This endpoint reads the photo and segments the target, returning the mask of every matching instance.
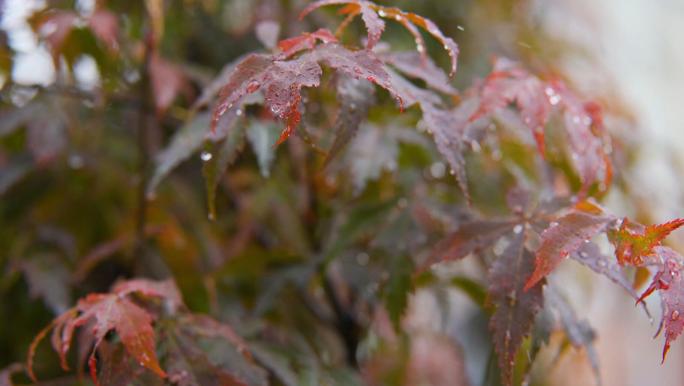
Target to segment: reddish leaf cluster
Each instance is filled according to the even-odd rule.
[[[51,342],[54,350],[59,354],[62,368],[68,371],[66,356],[71,346],[72,338],[76,329],[87,325],[91,331],[94,344],[88,362],[94,382],[98,384],[96,361],[96,353],[99,346],[110,331],[115,331],[126,349],[139,363],[161,377],[165,377],[166,373],[160,367],[155,350],[154,331],[152,326],[153,316],[146,310],[131,300],[130,296],[136,293],[141,295],[165,300],[174,309],[181,305],[180,295],[172,282],[155,282],[144,280],[136,280],[117,284],[110,294],[91,294],[80,300],[76,306],[59,316],[33,340],[28,356],[28,372],[32,379],[36,379],[33,370],[33,359],[36,347],[47,333],[52,330]]]
[[[593,102],[584,103],[561,81],[556,79],[546,82],[531,74],[517,63],[501,58],[495,62],[493,70],[477,90],[480,102],[477,111],[468,118],[470,122],[493,115],[513,102],[517,106],[522,122],[531,130],[541,154],[545,154],[545,127],[554,109],[559,109],[562,114],[571,162],[579,175],[585,191],[594,183],[599,183],[603,191],[609,185],[612,177],[612,168],[610,158],[610,145],[608,137],[604,133],[601,109]]]

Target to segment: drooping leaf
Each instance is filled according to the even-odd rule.
[[[589,243],[583,243],[578,250],[570,254],[571,258],[581,263],[596,272],[603,275],[626,290],[636,301],[639,297],[631,284],[625,276],[617,262],[610,256],[603,254],[595,243],[591,242]]]
[[[67,310],[71,304],[71,300],[69,284],[69,272],[67,267],[59,260],[58,256],[51,254],[41,254],[27,259],[23,259],[18,263],[20,268],[24,274],[29,285],[29,290],[32,297],[40,297],[51,310],[56,314],[60,314]]]
[[[585,349],[596,378],[597,385],[601,385],[601,380],[599,368],[599,361],[598,354],[593,344],[596,338],[596,334],[586,320],[579,319],[575,311],[564,296],[556,289],[552,286],[546,286],[544,292],[544,298],[547,306],[558,314],[559,319],[566,336],[574,348],[579,349]]]
[[[160,182],[177,166],[199,150],[209,130],[210,124],[210,116],[206,113],[199,113],[175,133],[168,147],[156,156],[154,172],[147,186],[146,191],[148,196],[153,196]]]
[[[438,243],[428,263],[434,263],[440,261],[453,261],[461,259],[467,256],[471,253],[476,253],[485,249],[493,246],[495,242],[505,234],[509,232],[516,226],[516,222],[512,221],[504,221],[482,220],[461,224],[457,230]]]
[[[207,192],[207,200],[209,215],[212,219],[216,217],[216,192],[221,178],[225,173],[230,165],[236,158],[245,141],[246,125],[238,125],[228,132],[226,137],[221,143],[210,143],[209,149],[205,150],[212,157],[204,157],[209,159],[204,162],[203,169],[203,175],[205,179],[205,188]]]
[[[382,130],[378,127],[364,124],[358,135],[352,140],[349,151],[346,155],[350,166],[350,171],[355,192],[360,192],[365,188],[368,181],[378,179],[384,170],[394,170],[397,165],[397,157],[399,152],[398,143],[395,137],[388,133],[391,129]]]
[[[541,244],[536,253],[535,260],[535,270],[529,278],[525,288],[531,288],[550,273],[566,258],[572,253],[576,251],[585,243],[589,242],[591,238],[606,230],[609,224],[616,219],[612,216],[597,214],[575,209],[557,220],[550,223],[549,227],[541,234]]]
[[[446,74],[438,67],[435,64],[431,59],[423,57],[414,52],[397,52],[395,53],[390,53],[383,57],[388,63],[407,76],[419,79],[425,82],[427,86],[433,89],[449,95],[455,95],[459,92],[450,85],[450,81]]]
[[[501,255],[495,260],[489,271],[489,300],[496,309],[490,319],[489,326],[493,333],[494,346],[499,360],[499,365],[502,371],[504,383],[508,385],[512,385],[514,360],[524,338],[530,334],[537,314],[543,305],[542,286],[541,281],[528,290],[524,289],[526,281],[533,269],[534,255],[524,247],[526,232],[524,228],[517,233],[514,232],[508,240],[509,244]]]
[[[369,108],[375,101],[374,94],[374,90],[371,83],[362,79],[357,79],[347,76],[340,76],[337,87],[338,91],[339,108],[334,126],[335,138],[327,155],[325,163],[329,163],[351,140],[358,130],[361,123],[365,118]]]
[[[618,230],[610,234],[611,240],[615,246],[616,250],[616,256],[620,264],[643,265],[645,257],[653,253],[655,247],[660,246],[662,241],[673,231],[684,225],[684,219],[676,219],[665,223],[646,226],[630,222],[627,218],[624,218]]]
[[[408,297],[412,288],[412,280],[413,264],[411,259],[407,257],[402,256],[394,259],[391,263],[389,280],[384,290],[385,298],[385,303],[391,321],[397,331],[401,331],[401,319],[408,305]]]
[[[256,155],[262,177],[268,177],[270,174],[270,169],[275,157],[275,150],[274,146],[278,140],[278,136],[277,129],[266,121],[252,120],[247,128],[246,135],[249,142],[253,150]]]

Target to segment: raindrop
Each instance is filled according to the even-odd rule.
[[[671,319],[672,321],[676,321],[678,320],[680,315],[679,311],[675,310],[671,313]]]
[[[465,31],[465,28],[461,25],[457,25],[457,29],[461,31]]]
[[[383,10],[379,10],[378,13],[379,16],[382,17],[386,17],[387,15],[385,11]]]
[[[430,167],[430,175],[434,178],[438,179],[444,177],[446,173],[446,166],[441,162],[434,162]]]
[[[258,90],[261,85],[260,82],[256,81],[257,80],[253,80],[249,82],[247,86],[247,91],[248,93],[252,93]]]
[[[210,152],[204,151],[203,151],[200,156],[201,160],[205,162],[207,162],[211,160],[213,156]]]
[[[243,112],[242,109],[237,109],[235,112],[236,116],[242,116]]]
[[[516,234],[520,234],[522,232],[523,228],[523,227],[520,223],[513,228],[513,232]]]

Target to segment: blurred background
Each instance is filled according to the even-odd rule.
[[[610,111],[607,124],[613,134],[621,139],[627,149],[622,178],[624,183],[609,194],[604,203],[615,213],[635,218],[645,223],[660,222],[684,215],[684,69],[684,2],[677,0],[644,1],[640,0],[399,0],[378,2],[415,12],[432,19],[461,46],[459,70],[454,84],[461,88],[467,87],[474,76],[485,76],[492,56],[508,56],[521,60],[529,66],[562,74],[585,96],[599,100]],[[596,344],[604,386],[684,385],[684,342],[680,339],[673,347],[666,362],[661,365],[662,339],[652,339],[658,323],[650,321],[618,287],[575,264],[564,264],[557,277],[565,283],[574,305],[595,329],[598,337]],[[224,63],[259,46],[252,32],[258,20],[273,19],[284,22],[281,37],[292,36],[306,27],[290,20],[308,2],[301,0],[284,1],[285,6],[265,6],[269,1],[229,0],[217,9],[218,0],[174,1],[176,6],[203,7],[221,10],[216,23],[206,27],[196,24],[174,27],[174,23],[185,22],[177,14],[167,22],[173,35],[175,29],[207,29],[216,34],[207,41],[183,52],[187,57],[203,59],[215,72]],[[30,22],[31,14],[48,6],[48,0],[2,0],[3,62],[12,57],[12,67],[0,74],[0,83],[45,86],[52,84],[60,76],[49,50],[39,39]],[[554,385],[594,385],[592,371],[584,352],[569,350],[553,369]],[[81,90],[93,90],[105,82],[95,57],[83,54],[73,61],[73,77]],[[434,300],[418,293],[412,305],[419,309],[416,323],[430,323],[430,317],[439,317]],[[72,3],[85,15],[95,7],[95,0],[78,0]],[[655,320],[659,319],[659,300],[654,296],[648,301]],[[452,301],[462,310],[469,306],[462,295],[454,294]],[[471,379],[477,379],[478,364],[469,364],[466,351],[466,363]],[[407,41],[411,40],[391,29],[387,40]],[[684,234],[671,237],[676,248],[684,248]],[[14,329],[11,317],[3,315],[5,332]],[[70,156],[69,162],[76,166],[83,160]],[[0,193],[9,187],[0,185]]]

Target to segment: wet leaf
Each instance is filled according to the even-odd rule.
[[[595,236],[606,230],[609,224],[614,221],[614,217],[594,214],[579,210],[575,210],[552,222],[549,226],[541,235],[541,244],[536,253],[535,260],[535,268],[526,285],[526,289],[531,288],[550,273],[566,258]]]
[[[175,133],[171,140],[170,144],[155,157],[155,165],[153,174],[148,184],[146,191],[148,196],[153,196],[160,182],[176,167],[200,149],[209,130],[210,126],[210,116],[206,113],[200,113],[195,116]]]
[[[351,140],[356,134],[362,122],[366,117],[369,108],[375,102],[374,91],[371,83],[365,80],[357,79],[347,76],[340,76],[337,86],[338,92],[339,108],[334,126],[335,138],[327,155],[325,163],[328,164]]]
[[[543,304],[542,284],[540,281],[533,287],[525,291],[525,282],[533,270],[534,255],[525,248],[525,230],[511,235],[508,246],[500,256],[495,260],[490,269],[488,277],[489,285],[489,299],[495,310],[489,322],[489,326],[493,333],[493,340],[505,384],[511,385],[513,381],[513,370],[515,357],[525,337],[530,335],[536,316]]]

